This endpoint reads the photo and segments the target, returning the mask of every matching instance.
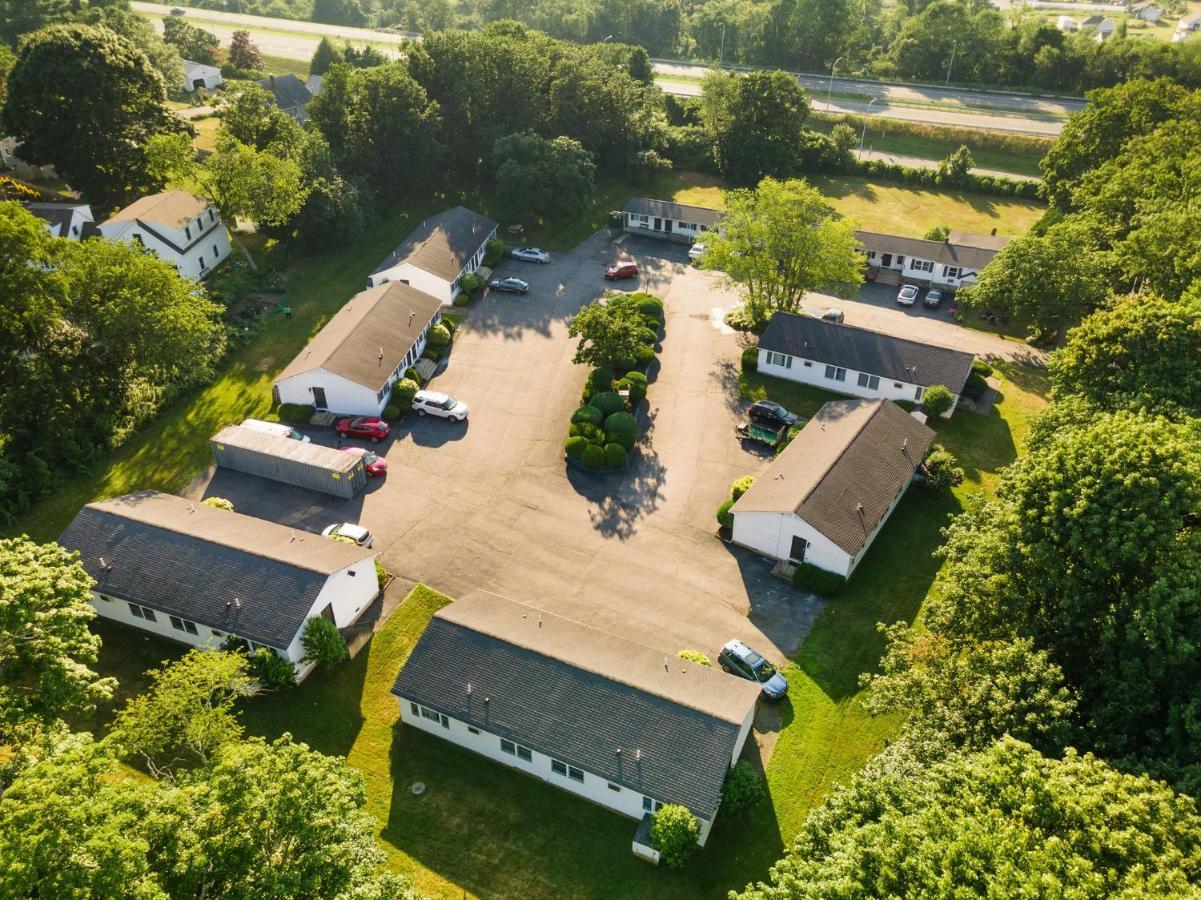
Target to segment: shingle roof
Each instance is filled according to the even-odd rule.
[[[97,581],[97,591],[281,649],[291,644],[329,575],[375,555],[373,551],[159,492],[144,491],[86,505],[58,539],[63,548],[79,552],[84,569]]]
[[[720,210],[648,198],[634,197],[629,200],[622,211],[626,213],[645,215],[681,221],[694,222],[707,227],[711,227],[721,221],[724,215]]]
[[[485,242],[497,225],[494,221],[462,206],[456,206],[428,218],[410,233],[402,243],[372,271],[373,275],[394,267],[402,262],[406,262],[448,281],[453,281]]]
[[[759,341],[759,348],[876,375],[892,380],[923,386],[942,384],[956,394],[960,394],[970,372],[973,354],[891,336],[858,327],[828,322],[809,316],[780,312],[773,316]]]
[[[402,282],[389,282],[361,292],[348,300],[278,377],[276,381],[322,368],[376,391],[384,385],[441,307],[441,301]]]
[[[306,86],[305,82],[293,73],[271,77],[257,82],[261,87],[273,95],[278,106],[285,110],[303,107],[312,99],[312,95]]]
[[[855,236],[864,249],[897,254],[928,260],[942,264],[958,266],[977,271],[985,266],[1007,242],[1007,238],[990,235],[979,235],[962,231],[952,231],[944,242],[866,231],[858,230]]]
[[[923,459],[935,433],[889,400],[858,400],[828,401],[733,507],[734,514],[749,512],[792,512],[848,553],[857,554]]]
[[[52,226],[54,237],[68,237],[67,231],[75,211],[83,209],[86,213],[86,217],[90,222],[91,216],[90,208],[87,204],[69,203],[39,202],[29,202],[22,205],[28,212]]]
[[[113,215],[107,221],[111,222],[138,220],[170,228],[181,228],[190,221],[200,216],[210,205],[208,201],[194,196],[184,190],[174,189],[141,198]]]
[[[397,678],[392,692],[664,802],[683,803],[698,814],[712,819],[743,721],[753,709],[759,693],[758,685],[676,658],[674,654],[623,640],[598,629],[480,590],[448,606],[434,616]]]

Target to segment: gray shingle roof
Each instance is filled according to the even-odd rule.
[[[393,693],[659,800],[683,804],[708,819],[714,816],[742,722],[753,709],[760,689],[751,683],[529,606],[482,591],[467,596],[436,613],[397,678]]]
[[[397,248],[372,271],[373,276],[403,262],[407,262],[447,281],[453,281],[485,242],[497,226],[494,221],[462,206],[456,206],[428,218],[415,228]]]
[[[935,433],[889,400],[858,400],[828,401],[733,507],[735,515],[746,512],[792,512],[848,553],[857,554],[923,459]]]
[[[961,392],[970,372],[973,354],[891,336],[861,328],[828,322],[809,316],[780,312],[773,316],[759,341],[759,348],[876,375],[892,380],[923,386],[942,384],[956,394]]]
[[[281,649],[288,648],[329,576],[376,554],[372,551],[266,521],[153,491],[144,491],[84,506],[58,540],[65,549],[78,552],[84,569],[97,581],[96,591]]]
[[[624,213],[646,215],[679,221],[694,222],[706,227],[711,227],[721,221],[724,213],[714,209],[648,198],[634,197],[629,200],[623,210]]]
[[[955,266],[978,272],[1009,242],[1007,238],[990,235],[979,235],[962,231],[952,231],[944,242],[859,230],[855,237],[865,249],[902,255],[908,257],[929,260],[937,263]]]
[[[278,106],[284,110],[303,108],[312,99],[312,95],[306,86],[305,82],[295,75],[290,73],[283,75],[270,77],[258,82],[261,87],[273,95]]]
[[[52,234],[56,237],[70,237],[68,230],[72,218],[76,210],[82,210],[86,212],[86,218],[90,220],[90,207],[85,204],[70,203],[38,202],[24,202],[23,207],[33,215],[52,226]]]

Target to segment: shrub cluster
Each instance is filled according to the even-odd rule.
[[[206,498],[202,501],[203,505],[214,508],[229,511],[235,511],[234,504],[228,499],[216,496]]]
[[[301,642],[305,652],[304,661],[327,667],[340,663],[347,658],[347,646],[345,640],[334,623],[323,616],[317,616],[308,620],[302,632]]]
[[[395,409],[397,413],[396,418],[411,410],[413,397],[420,388],[419,383],[406,375],[393,386],[391,398],[389,405],[385,412],[385,418],[389,418],[387,414],[388,409]]]
[[[460,282],[460,292],[453,301],[453,305],[457,307],[464,307],[468,305],[479,290],[483,287],[484,281],[482,277],[474,273],[470,273],[463,276]]]
[[[279,656],[272,650],[266,647],[261,647],[248,657],[251,673],[263,688],[277,690],[293,686],[296,680],[295,667],[290,661]]]
[[[761,801],[767,795],[762,773],[746,760],[739,760],[727,773],[722,791],[721,810],[724,815],[737,815],[749,809]]]
[[[980,399],[988,389],[987,378],[993,374],[993,368],[985,362],[977,359],[973,360],[971,372],[963,389],[963,395],[975,401]]]
[[[699,651],[688,649],[682,649],[677,654],[678,658],[696,663],[705,667],[711,667],[712,665],[707,655]]]
[[[659,851],[661,860],[670,867],[679,868],[695,853],[700,832],[699,823],[693,813],[683,805],[665,804],[652,817],[650,828],[650,839],[655,849]]]
[[[925,485],[933,491],[944,491],[962,482],[964,478],[964,472],[957,464],[956,457],[949,451],[941,447],[934,447],[927,456],[924,462]]]
[[[507,244],[502,240],[498,238],[492,238],[487,243],[483,265],[489,268],[494,268],[507,254],[509,249]]]
[[[797,568],[793,577],[793,582],[795,586],[828,598],[838,595],[846,583],[846,577],[821,568],[809,563],[801,563]]]
[[[758,346],[749,346],[743,349],[741,356],[741,368],[743,372],[749,374],[757,372],[758,362]]]
[[[941,174],[935,169],[913,167],[879,161],[854,161],[849,174],[862,174],[869,178],[936,187],[954,188],[982,194],[1034,199],[1038,198],[1040,182],[1035,181],[1021,181],[1002,176],[979,175],[971,173],[955,178]]]
[[[309,424],[315,410],[314,406],[310,404],[299,404],[283,403],[278,406],[277,413],[281,422],[285,422],[297,424]]]
[[[956,399],[949,389],[942,385],[932,385],[924,391],[921,400],[922,405],[928,414],[934,417],[941,416],[951,409]]]
[[[729,497],[717,508],[716,517],[720,528],[727,530],[732,529],[734,522],[732,507],[737,500],[753,485],[756,480],[755,476],[748,475],[735,480],[731,485]]]

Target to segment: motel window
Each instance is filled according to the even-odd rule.
[[[194,635],[198,635],[197,625],[194,622],[188,621],[176,616],[169,616],[170,622],[173,628]]]
[[[516,748],[516,755],[521,759],[528,762],[532,761],[532,753],[530,749],[519,745]]]
[[[414,702],[410,703],[412,713],[415,715],[420,715],[420,707]]]
[[[565,777],[567,774],[567,767],[565,763],[552,759],[551,767],[554,773]]]
[[[607,787],[612,791],[620,793],[621,791],[621,787],[613,783],[607,783]]]
[[[790,369],[793,357],[780,353],[768,351],[768,364]]]
[[[656,800],[648,796],[643,796],[642,806],[645,812],[656,812],[663,806],[662,802]]]
[[[419,707],[421,717],[439,723],[445,728],[449,729],[449,721],[447,716],[440,714],[436,711],[423,706]]]
[[[898,255],[895,260],[898,267],[902,267],[906,258],[902,255]]]
[[[867,256],[868,260],[875,260],[877,257],[877,251],[868,251]]]
[[[201,269],[207,268],[204,256],[202,254],[199,258],[199,261]]]
[[[859,373],[858,378],[858,386],[874,390],[878,389],[879,385],[879,376],[869,375],[865,373]]]
[[[502,752],[519,758],[528,762],[532,760],[532,754],[529,748],[517,744],[508,740],[502,739],[500,741]]]
[[[217,245],[213,245],[213,250],[214,258],[216,258],[220,256],[219,251]]]
[[[468,732],[475,735],[481,734],[478,728],[471,726],[467,727]]]
[[[215,211],[211,209],[208,211],[210,224],[215,221]]]
[[[576,767],[568,766],[568,777],[576,782],[583,783],[584,779],[584,772]]]
[[[153,622],[157,621],[154,611],[148,608],[131,603],[128,603],[131,613],[134,617]]]
[[[804,361],[803,362],[803,366],[806,367],[812,367],[812,362],[807,360],[806,360]]]
[[[932,272],[933,268],[933,262],[926,260],[911,259],[910,264],[911,269],[915,271]]]
[[[952,279],[957,279],[961,276],[962,270],[960,267],[954,266],[943,266],[943,276]]]
[[[899,382],[894,382],[894,388],[898,388],[898,389],[903,387],[903,384]]]
[[[137,242],[140,245],[144,245],[143,239],[141,235],[135,232],[132,236],[133,240]]]
[[[924,393],[925,388],[921,386],[917,386],[915,390],[915,394],[914,396],[915,400],[921,400]]]
[[[190,226],[185,226],[185,235],[187,240],[191,241],[191,230]]]
[[[825,371],[825,377],[830,380],[841,382],[845,382],[846,378],[846,369],[830,365],[827,365]]]

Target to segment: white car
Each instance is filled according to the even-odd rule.
[[[706,248],[704,242],[697,242],[692,244],[688,252],[688,257],[690,261],[697,261],[704,253]]]
[[[548,264],[551,260],[550,253],[534,247],[512,249],[510,252],[510,256],[515,259],[542,264]]]
[[[431,415],[441,417],[453,422],[464,420],[468,417],[469,409],[466,404],[444,393],[425,390],[420,390],[413,396],[412,407],[420,416]]]
[[[368,548],[373,547],[373,537],[369,531],[361,526],[350,523],[341,523],[328,526],[321,533],[324,537],[343,537],[352,540],[361,547]]]
[[[898,305],[908,307],[913,306],[919,295],[920,291],[916,285],[910,284],[904,284],[900,289],[897,296],[896,301]]]

